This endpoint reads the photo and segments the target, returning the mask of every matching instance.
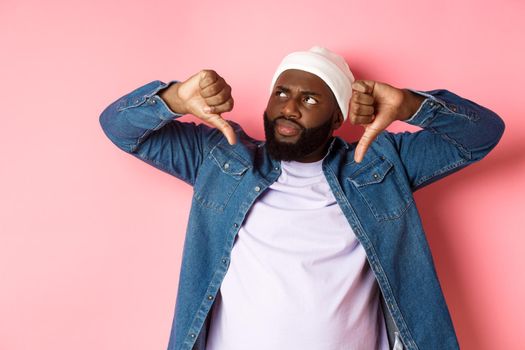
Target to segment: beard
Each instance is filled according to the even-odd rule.
[[[301,131],[298,139],[295,143],[289,142],[282,142],[277,140],[275,136],[275,131],[276,121],[281,118],[293,122],[294,121],[281,116],[271,121],[268,118],[266,111],[264,113],[264,128],[266,140],[266,145],[270,156],[276,160],[291,161],[297,161],[307,156],[317,150],[325,144],[331,135],[332,127],[332,120],[328,119],[325,123],[317,127],[311,128],[305,128],[295,122]]]

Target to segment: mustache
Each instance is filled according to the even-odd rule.
[[[305,127],[300,124],[293,119],[285,117],[286,116],[281,115],[277,117],[271,122],[273,126],[275,126],[278,120],[281,119],[285,120],[296,125],[301,130],[305,130]]]

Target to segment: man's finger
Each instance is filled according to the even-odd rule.
[[[234,131],[230,124],[220,116],[216,114],[210,116],[206,119],[206,123],[207,122],[222,132],[227,139],[229,144],[232,145],[236,143],[236,136]]]
[[[373,105],[374,103],[374,97],[368,94],[355,91],[352,93],[351,103],[357,103],[367,105]]]
[[[208,106],[203,109],[207,113],[219,114],[227,112],[230,112],[233,108],[234,104],[234,100],[231,96],[227,101],[219,105],[213,106]]]
[[[199,85],[200,89],[203,89],[214,83],[218,80],[218,75],[215,71],[211,70],[203,70],[201,71],[200,72],[200,76]]]
[[[352,89],[362,93],[371,94],[373,93],[374,85],[375,85],[375,81],[367,80],[357,80],[352,83]]]
[[[354,120],[353,119],[352,124],[357,125],[369,124],[373,122],[374,121],[375,115],[370,115],[372,116],[356,116]]]
[[[382,130],[377,128],[371,124],[365,127],[365,132],[361,137],[356,148],[354,155],[354,159],[358,164],[362,161],[366,152],[370,146],[377,136]]]
[[[231,96],[231,89],[229,85],[225,85],[222,90],[219,91],[213,95],[208,97],[206,97],[205,96],[201,94],[205,99],[206,104],[209,106],[215,106],[220,105],[227,101]]]
[[[355,103],[357,104],[353,104],[350,106],[351,112],[356,118],[363,117],[371,117],[374,113],[375,109],[373,106],[367,105],[359,104]]]

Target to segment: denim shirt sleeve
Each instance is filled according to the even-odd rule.
[[[482,159],[496,146],[503,134],[505,127],[503,120],[492,111],[469,100],[443,89],[427,91],[409,90],[426,97],[415,114],[404,122],[418,126],[424,129],[416,132],[388,133],[384,134],[395,146],[404,165],[412,190],[415,191],[427,185]]]
[[[140,87],[120,98],[105,108],[99,119],[100,125],[107,136],[117,147],[155,167],[193,185],[200,165],[211,148],[211,144],[220,140],[221,134],[215,129],[203,124],[181,122],[176,120],[183,115],[174,112],[167,106],[163,99],[158,96],[158,92],[176,82],[172,81],[167,84],[157,80]]]

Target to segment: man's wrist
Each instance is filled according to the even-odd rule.
[[[168,87],[158,92],[158,96],[163,99],[170,109],[174,112],[180,114],[187,114],[187,111],[185,110],[183,101],[180,98],[178,94],[178,90],[180,86],[180,82],[172,84]]]
[[[407,89],[402,89],[403,94],[404,96],[402,106],[401,108],[402,110],[399,116],[398,120],[404,121],[410,119],[419,109],[421,105],[427,97],[414,93]]]

